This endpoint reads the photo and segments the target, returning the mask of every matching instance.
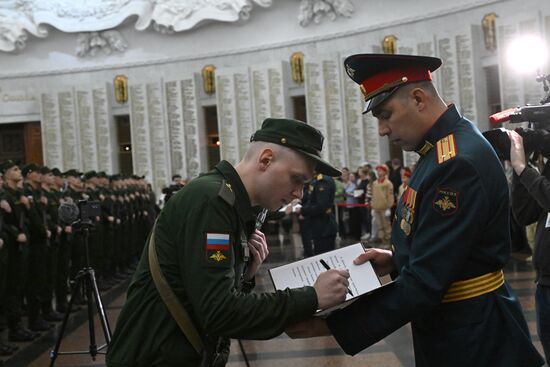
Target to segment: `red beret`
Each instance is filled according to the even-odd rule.
[[[377,167],[376,165],[376,170],[382,170],[387,173],[388,171],[388,167],[385,165],[378,165]]]

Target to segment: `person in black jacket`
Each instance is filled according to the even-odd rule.
[[[508,131],[512,143],[510,156],[514,174],[512,189],[512,211],[520,224],[525,225],[537,222],[535,238],[535,248],[533,256],[533,264],[536,271],[536,279],[537,287],[535,296],[537,329],[547,362],[550,356],[550,159],[542,168],[542,175],[538,170],[527,165],[522,137],[514,131]]]

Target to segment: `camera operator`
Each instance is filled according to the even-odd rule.
[[[544,166],[539,168],[541,173],[536,169],[528,166],[522,137],[516,131],[507,131],[511,142],[510,158],[514,173],[512,189],[512,210],[520,224],[527,225],[537,221],[535,240],[535,248],[533,258],[533,264],[536,271],[536,280],[537,286],[535,298],[536,302],[536,317],[538,334],[543,347],[547,362],[550,356],[550,159]]]

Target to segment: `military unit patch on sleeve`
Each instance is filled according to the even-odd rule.
[[[230,265],[231,251],[230,234],[226,233],[206,233],[205,256],[205,264],[211,266],[216,266],[225,267]]]
[[[459,205],[458,200],[459,192],[449,188],[439,188],[436,192],[432,203],[433,209],[440,214],[445,216],[453,214],[457,211]]]
[[[456,145],[455,143],[454,134],[451,134],[437,141],[436,146],[436,154],[439,165],[453,158],[457,155]]]

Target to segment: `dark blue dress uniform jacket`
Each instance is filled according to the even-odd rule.
[[[333,178],[325,175],[319,174],[313,178],[309,186],[308,193],[308,201],[304,201],[304,205],[301,209],[301,213],[307,220],[307,224],[312,236],[314,239],[330,237],[335,237],[337,232],[337,226],[333,210],[334,206],[334,200],[336,187]]]
[[[514,293],[506,283],[496,290],[473,298],[447,303],[441,302],[452,282],[474,278],[501,269],[508,260],[510,247],[508,186],[501,165],[494,151],[472,123],[460,116],[455,107],[451,105],[424,137],[433,148],[423,151],[410,182],[410,189],[415,191],[399,201],[392,230],[393,259],[398,275],[394,283],[330,316],[328,324],[337,341],[348,354],[355,354],[378,341],[410,321],[412,327],[416,366],[469,366],[541,366],[543,361],[531,342],[529,332],[519,303]],[[447,148],[438,147],[438,142],[445,142]]]

